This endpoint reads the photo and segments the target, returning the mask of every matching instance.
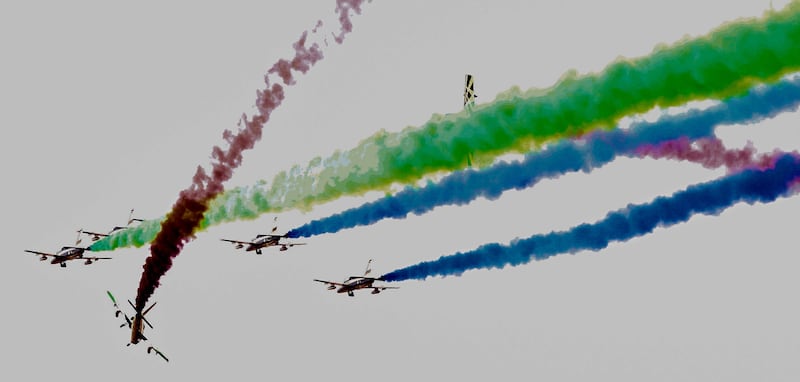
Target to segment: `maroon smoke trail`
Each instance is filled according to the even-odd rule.
[[[234,169],[241,164],[243,151],[253,148],[256,142],[261,138],[263,126],[269,119],[270,115],[284,100],[284,88],[279,84],[270,84],[269,74],[277,74],[285,85],[289,86],[295,83],[292,71],[306,73],[315,63],[324,57],[317,43],[306,46],[308,31],[304,31],[298,41],[293,44],[295,55],[291,60],[281,59],[272,66],[265,77],[266,89],[257,91],[256,106],[259,112],[248,120],[247,116],[243,115],[239,123],[240,128],[235,134],[229,130],[223,131],[223,138],[229,145],[227,151],[215,145],[212,151],[212,170],[210,176],[203,167],[198,166],[190,187],[180,192],[179,197],[162,223],[160,231],[151,244],[150,255],[145,262],[136,297],[136,310],[142,311],[151,296],[160,284],[160,279],[171,267],[173,258],[179,254],[185,243],[193,238],[193,234],[201,221],[210,201],[224,190],[223,183],[231,177]],[[343,42],[345,35],[352,30],[350,11],[360,14],[363,0],[337,0],[336,10],[340,26],[340,33],[333,36],[337,43]],[[319,20],[311,33],[314,33],[323,24]]]
[[[709,138],[699,139],[692,143],[686,136],[678,139],[664,142],[657,145],[643,145],[635,151],[641,157],[648,156],[656,159],[665,158],[670,159],[685,160],[698,163],[707,168],[713,169],[725,166],[729,173],[739,171],[746,168],[766,169],[774,166],[776,158],[783,153],[776,150],[775,152],[756,156],[756,149],[749,142],[743,149],[727,149],[719,138]]]

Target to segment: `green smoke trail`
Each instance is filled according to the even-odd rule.
[[[491,103],[477,106],[471,111],[444,116],[436,115],[421,127],[409,127],[398,133],[379,132],[361,142],[353,150],[337,152],[327,158],[316,157],[306,167],[296,166],[277,175],[270,186],[264,184],[231,190],[214,200],[199,229],[229,221],[254,218],[263,213],[295,208],[304,209],[346,195],[361,194],[374,189],[386,189],[394,183],[413,183],[428,174],[464,168],[471,152],[474,162],[485,165],[498,155],[510,152],[524,152],[553,140],[577,136],[597,128],[614,126],[623,116],[644,112],[656,106],[669,107],[700,99],[722,99],[742,93],[755,84],[774,81],[800,68],[800,3],[794,2],[779,12],[771,12],[760,18],[741,20],[723,25],[707,35],[656,48],[649,56],[631,60],[617,60],[599,73],[580,76],[570,71],[551,88],[522,92],[515,88],[499,96]],[[158,231],[142,227],[124,231],[93,244],[92,250],[108,250],[130,243],[135,245]]]

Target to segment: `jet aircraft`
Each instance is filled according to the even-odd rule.
[[[258,235],[250,241],[242,241],[227,239],[220,239],[223,241],[233,243],[236,249],[240,249],[245,248],[245,251],[255,251],[256,254],[261,255],[263,248],[274,246],[278,246],[280,251],[285,251],[296,245],[305,245],[305,243],[281,243],[280,240],[287,237],[284,235],[277,235],[273,233],[277,231],[277,226],[274,226],[270,234],[260,234]]]
[[[81,235],[85,234],[91,237],[92,241],[98,241],[102,237],[106,237],[115,233],[126,229],[130,227],[133,222],[143,222],[143,219],[133,218],[132,216],[135,209],[131,209],[127,222],[126,226],[116,226],[111,229],[107,234],[89,231],[86,231],[82,229],[78,229],[78,237],[76,241],[76,245],[80,244],[81,240]]]
[[[66,262],[73,260],[84,260],[84,264],[89,265],[96,261],[103,259],[112,259],[109,257],[84,257],[83,254],[88,248],[64,246],[55,254],[41,252],[30,250],[26,250],[24,251],[39,256],[41,261],[46,261],[48,257],[52,258],[50,264],[59,264],[63,268],[67,267]]]
[[[145,317],[145,315],[157,304],[154,303],[148,308],[142,312],[138,311],[131,301],[127,300],[136,313],[132,319],[120,309],[114,297],[109,290],[106,292],[112,301],[114,308],[116,308],[115,317],[122,315],[126,322],[120,325],[120,327],[128,326],[131,330],[131,335],[130,342],[126,345],[134,344],[134,345],[143,340],[148,340],[143,334],[144,327],[144,323],[152,329],[153,327]]]
[[[464,98],[464,107],[469,109],[475,105],[475,98],[477,98],[474,88],[474,77],[470,74],[465,74]]]
[[[474,77],[470,74],[465,74],[464,97],[464,109],[470,113],[475,105],[475,98],[477,98],[474,88]],[[467,155],[467,166],[472,168],[472,154],[470,151]]]
[[[147,339],[143,334],[144,327],[143,323],[150,327],[152,329],[153,327],[145,317],[145,316],[156,304],[155,302],[148,308],[142,312],[138,311],[130,300],[127,300],[136,313],[133,320],[121,310],[117,303],[115,298],[111,292],[107,290],[107,294],[111,300],[115,309],[115,317],[123,316],[125,322],[120,325],[120,328],[127,326],[131,329],[131,337],[130,342],[125,346],[129,346],[132,344],[137,344],[141,341],[146,341]],[[169,362],[169,359],[161,352],[153,346],[149,346],[146,353],[150,354],[153,350],[166,361]]]
[[[354,294],[354,291],[360,289],[367,289],[371,288],[372,290],[371,294],[377,294],[386,289],[399,289],[398,287],[378,286],[372,285],[376,281],[383,281],[379,278],[366,277],[371,271],[370,264],[371,266],[372,258],[368,262],[366,269],[363,276],[351,276],[342,283],[316,279],[314,281],[326,284],[329,291],[330,290],[337,290],[337,293],[346,293],[353,298]]]

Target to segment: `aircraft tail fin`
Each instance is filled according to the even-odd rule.
[[[131,209],[129,215],[128,221],[127,222],[127,226],[129,226],[134,222],[143,222],[143,219],[133,218],[133,215],[134,209]]]
[[[369,259],[367,266],[364,273],[364,276],[367,276],[370,272],[371,274],[371,263],[373,259]]]

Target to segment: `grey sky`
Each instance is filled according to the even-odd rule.
[[[147,249],[125,249],[110,253],[116,259],[86,267],[76,262],[64,270],[23,253],[24,248],[51,251],[73,242],[76,229],[106,230],[125,221],[129,208],[150,219],[167,212],[198,166],[207,164],[211,149],[244,112],[250,114],[264,73],[277,59],[291,56],[291,44],[319,18],[331,19],[335,1],[233,1],[222,5],[145,1],[114,5],[99,1],[29,3],[13,1],[0,4],[0,88],[5,214],[1,233],[6,254],[0,270],[0,297],[3,302],[2,376],[18,379],[81,378],[87,381],[161,379],[290,380],[364,378],[390,380],[656,380],[796,380],[800,373],[800,313],[796,306],[795,218],[800,212],[800,198],[783,199],[769,205],[739,205],[716,217],[704,217],[593,253],[583,252],[502,270],[468,272],[461,277],[402,283],[400,290],[349,298],[331,293],[312,278],[336,280],[361,272],[369,257],[377,274],[489,242],[500,242],[596,220],[609,211],[722,175],[691,164],[646,160],[621,160],[590,174],[573,174],[494,201],[479,200],[466,207],[437,208],[433,213],[317,237],[283,254],[269,249],[260,257],[236,252],[218,238],[247,239],[271,228],[273,215],[212,228],[187,245],[156,291],[148,338],[171,358],[169,365],[145,353],[145,346],[125,348],[128,332],[119,328],[104,290],[111,289],[120,300],[134,297]],[[461,107],[463,73],[475,74],[479,104],[514,85],[525,88],[550,86],[568,69],[596,72],[618,57],[647,55],[655,45],[705,33],[725,21],[762,14],[770,2],[622,1],[374,1],[365,7],[343,45],[326,47],[325,58],[287,92],[287,98],[266,126],[263,140],[249,153],[227,187],[251,184],[313,157],[349,148],[379,129],[394,131],[424,122],[434,113],[456,112]],[[725,127],[719,131],[728,145],[741,146],[749,138],[761,151],[798,148],[797,114],[791,114],[752,127]],[[290,212],[279,215],[280,232],[379,195],[375,192],[323,205],[308,213]]]

